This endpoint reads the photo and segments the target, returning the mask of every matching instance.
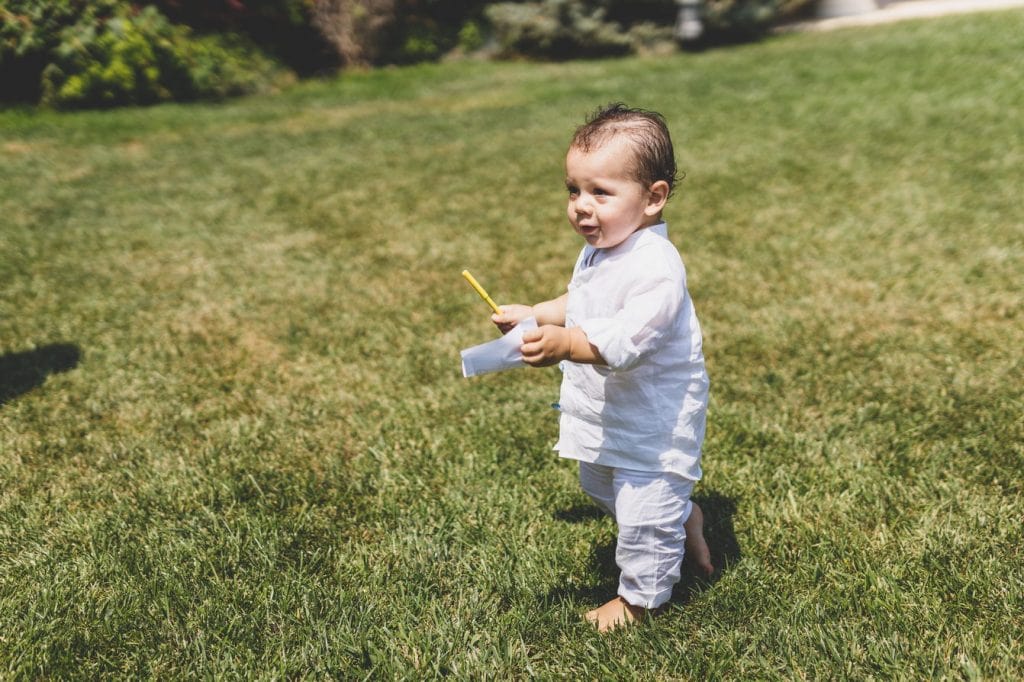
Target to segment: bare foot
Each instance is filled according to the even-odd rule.
[[[586,620],[597,626],[599,632],[604,633],[617,627],[629,625],[641,620],[646,616],[646,610],[640,607],[632,606],[621,597],[617,596],[596,609],[590,611],[585,614]]]
[[[714,570],[710,557],[710,551],[703,533],[703,514],[701,509],[696,503],[692,503],[692,511],[684,526],[686,531],[685,552],[687,557],[691,564],[706,576],[710,577]]]

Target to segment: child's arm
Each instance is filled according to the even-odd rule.
[[[607,365],[599,350],[589,340],[583,329],[579,327],[567,327],[548,324],[524,332],[521,350],[524,362],[536,368],[555,364],[564,360],[578,363]]]
[[[565,328],[567,293],[557,298],[530,306],[515,304],[499,306],[503,313],[492,315],[492,319],[502,332],[506,333],[522,320],[532,316],[540,327],[524,331],[522,351],[524,361],[531,366],[541,367],[555,364],[563,360],[588,364],[606,364],[596,347],[590,344],[585,333],[579,328]]]
[[[530,306],[515,304],[500,305],[502,313],[492,315],[492,320],[503,334],[515,327],[522,320],[533,316],[539,325],[551,325],[564,326],[565,320],[566,303],[568,294],[567,293],[557,298]]]

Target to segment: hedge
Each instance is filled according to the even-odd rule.
[[[675,0],[542,0],[523,2],[487,2],[483,0],[155,0],[145,4],[127,0],[9,0],[0,7],[0,99],[39,102],[56,108],[97,107],[232,96],[270,88],[293,72],[303,75],[334,71],[341,66],[405,63],[436,59],[457,49],[467,53],[486,47],[490,55],[553,59],[619,55],[674,47],[673,28],[678,8]],[[701,11],[710,42],[756,38],[779,19],[809,7],[813,0],[704,0]]]

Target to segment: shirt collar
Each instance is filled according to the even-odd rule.
[[[616,246],[604,249],[605,253],[609,255],[631,251],[635,246],[638,240],[642,237],[644,232],[652,232],[663,238],[667,238],[667,223],[663,221],[645,228],[638,229],[631,234],[622,242]]]
[[[591,267],[610,255],[629,252],[633,249],[637,242],[645,231],[651,231],[663,238],[668,238],[667,231],[667,223],[663,221],[645,228],[639,228],[631,234],[621,243],[613,247],[599,249],[588,245],[584,246],[583,263],[583,269]]]

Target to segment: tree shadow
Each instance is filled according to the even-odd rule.
[[[0,356],[0,406],[43,384],[49,375],[68,371],[78,366],[82,354],[77,346],[70,344],[50,344],[33,350],[10,353]]]
[[[710,577],[695,573],[686,560],[683,564],[680,581],[676,586],[668,606],[685,604],[712,586],[741,559],[741,550],[734,531],[733,520],[737,507],[735,500],[713,491],[705,491],[691,499],[702,508],[705,521],[704,531],[715,570]],[[599,577],[597,583],[584,586],[578,585],[566,585],[554,588],[547,595],[547,601],[554,602],[572,600],[598,604],[608,599],[617,592],[620,571],[615,561],[615,541],[613,539],[593,547],[591,559],[593,570]],[[605,514],[595,505],[581,504],[553,513],[556,519],[569,523],[580,523],[601,518]]]

